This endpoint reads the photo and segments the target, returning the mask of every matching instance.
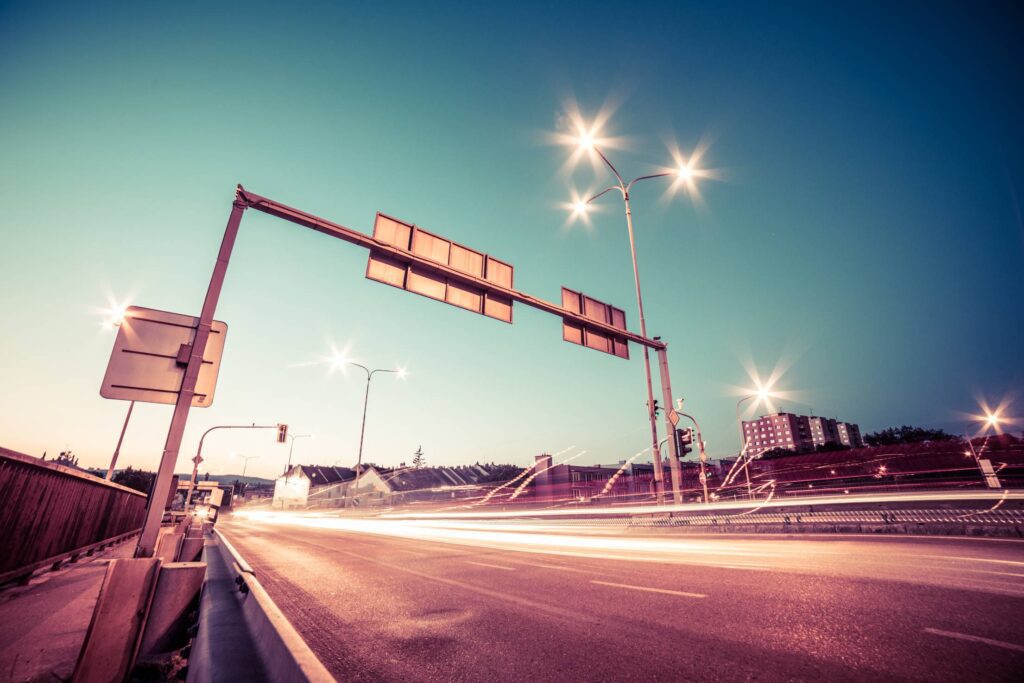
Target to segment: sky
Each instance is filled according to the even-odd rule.
[[[760,378],[786,394],[770,407],[857,422],[865,433],[903,423],[964,432],[982,400],[1009,416],[1024,415],[1024,223],[1022,12],[1011,3],[628,3],[386,3],[0,3],[0,7],[0,369],[0,445],[36,456],[71,449],[84,465],[107,466],[128,405],[98,395],[115,334],[100,323],[111,301],[198,316],[237,182],[257,193],[368,233],[379,210],[514,264],[516,288],[554,302],[565,285],[625,309],[630,328],[637,330],[636,299],[621,200],[610,194],[597,201],[589,223],[570,222],[564,205],[574,193],[602,189],[612,177],[554,142],[578,110],[588,122],[603,116],[608,155],[627,178],[671,167],[673,148],[708,171],[693,193],[670,193],[668,181],[642,182],[631,194],[649,333],[667,341],[674,393],[700,422],[711,458],[737,450],[736,400]],[[202,431],[217,424],[282,424],[315,438],[295,441],[294,462],[353,465],[357,453],[365,378],[359,371],[332,374],[322,360],[337,347],[371,368],[408,367],[407,380],[377,374],[371,388],[363,459],[388,466],[410,461],[420,446],[429,464],[530,463],[538,452],[586,451],[577,462],[615,463],[649,446],[642,357],[635,345],[628,361],[562,342],[559,319],[518,305],[511,326],[364,279],[367,251],[258,212],[246,212],[215,317],[229,326],[214,406],[191,411],[176,471],[186,471]],[[215,432],[205,443],[203,472],[240,473],[246,455],[249,475],[276,476],[289,457],[268,431]],[[118,464],[155,470],[170,423],[170,405],[137,404]]]

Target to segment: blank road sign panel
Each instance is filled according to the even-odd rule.
[[[448,303],[455,306],[510,323],[512,322],[512,299],[501,294],[488,292],[488,282],[511,290],[514,277],[514,268],[509,264],[478,251],[463,246],[391,217],[377,213],[373,235],[380,242],[445,266],[467,276],[467,281],[450,273],[438,273],[423,264],[413,265],[380,250],[371,248],[366,273],[367,278]]]
[[[601,329],[590,327],[585,323],[563,319],[563,340],[627,359],[629,358],[628,342],[625,337],[620,337]],[[628,331],[624,311],[576,291],[562,287],[562,308],[567,311],[616,328],[624,332]]]
[[[183,344],[189,345],[193,342],[199,318],[134,306],[127,309],[123,321],[119,327],[100,393],[105,398],[167,404],[175,404],[184,376],[185,366],[177,363],[179,350]],[[193,407],[208,407],[212,405],[227,329],[225,322],[213,321],[208,339],[192,403]]]

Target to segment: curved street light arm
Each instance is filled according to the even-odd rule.
[[[594,201],[605,194],[613,190],[618,191],[625,196],[625,190],[620,186],[616,185],[607,188],[587,199],[585,203],[588,204]]]
[[[592,148],[600,157],[608,167],[612,171],[619,183],[625,192],[626,185],[622,177],[614,166],[604,154],[597,145],[593,145]]]
[[[632,187],[632,186],[638,182],[649,179],[653,179],[657,178],[668,177],[676,175],[675,173],[664,172],[662,173],[654,174],[642,176],[636,178],[630,181],[625,187],[627,194]]]

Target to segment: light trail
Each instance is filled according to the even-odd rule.
[[[551,469],[559,465],[567,463],[585,454],[588,451],[584,450],[571,457],[566,459],[559,463],[555,463],[545,468],[536,471],[528,477],[518,486],[513,494],[509,499],[509,502],[515,500],[538,475]]]
[[[537,463],[535,462],[526,468],[515,477],[507,482],[489,492],[481,501],[473,504],[473,506],[481,505],[486,503],[497,493],[508,486],[514,483],[526,475],[535,468]],[[553,459],[576,447],[572,445],[554,454],[551,459]]]
[[[995,501],[1005,496],[1007,501],[1024,501],[1024,492],[995,491],[903,492],[806,497],[766,501],[722,501],[710,503],[696,503],[607,507],[592,506],[583,508],[506,511],[479,511],[459,513],[394,513],[381,515],[381,519],[512,519],[526,517],[538,518],[595,517],[608,517],[685,512],[706,514],[731,510],[743,510],[756,507],[765,508],[793,507],[803,505],[837,505],[849,508],[861,505],[884,503],[911,503],[972,502]]]

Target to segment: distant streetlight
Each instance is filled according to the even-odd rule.
[[[291,441],[289,450],[288,463],[286,471],[286,480],[288,475],[287,473],[290,472],[292,459],[292,454],[294,447],[294,440],[301,438],[312,438],[312,435],[308,434],[299,434],[293,435],[289,434],[288,437]]]
[[[244,456],[239,454],[234,455],[244,460],[243,469],[241,476],[243,485],[245,484],[244,480],[247,468],[248,461],[252,459],[256,459],[260,457],[259,455],[248,456]]]
[[[990,428],[998,433],[1000,429],[1000,425],[1009,421],[1000,414],[1000,409],[992,411],[985,407],[983,416],[974,416],[981,422],[982,426],[980,434],[986,435]],[[982,461],[973,443],[972,437],[968,434],[964,434],[970,450],[966,455],[972,456],[981,474],[983,482],[990,487],[998,487],[999,485],[995,473],[992,474],[995,484],[991,483],[989,479],[989,472],[985,471]]]
[[[370,369],[365,366],[347,359],[343,354],[336,354],[331,358],[332,368],[341,369],[349,365],[359,368],[365,372],[367,377],[358,453],[354,479],[349,489],[349,500],[351,495],[357,488],[360,475],[365,432],[365,427],[370,386],[373,375],[379,372],[384,373],[395,373],[399,379],[405,379],[407,372],[406,368],[386,369],[382,368]]]
[[[740,438],[740,457],[742,457],[743,447],[747,442],[743,429],[740,411],[741,404],[750,399],[756,398],[758,403],[765,402],[774,395],[771,391],[769,387],[760,386],[757,390],[743,396],[736,402],[736,417]],[[753,498],[752,487],[747,464],[745,463],[743,466],[748,493],[748,498]],[[747,460],[749,464],[750,456],[748,455]]]
[[[128,304],[126,303],[119,304],[115,302],[111,302],[109,308],[104,311],[103,327],[110,329],[117,330],[123,322]],[[105,478],[109,481],[112,479],[123,441],[133,410],[135,404],[134,400],[130,401],[128,410]]]
[[[697,157],[693,157],[689,163],[680,164],[679,168],[672,171],[640,176],[627,183],[599,147],[595,138],[595,130],[580,127],[576,141],[580,151],[596,153],[614,176],[618,183],[601,191],[585,200],[579,199],[572,204],[573,217],[585,218],[589,205],[608,192],[619,191],[624,202],[626,223],[632,261],[641,335],[647,337],[646,323],[638,268],[632,215],[630,201],[630,191],[636,183],[649,179],[673,177],[682,182],[692,184],[694,177],[700,173],[691,167]],[[658,503],[664,503],[664,474],[660,452],[649,353],[648,347],[644,346],[643,353],[647,393],[647,406],[651,432],[654,467],[655,487]],[[680,492],[676,491],[677,502],[681,502]],[[673,468],[678,467],[677,463],[673,463]]]

